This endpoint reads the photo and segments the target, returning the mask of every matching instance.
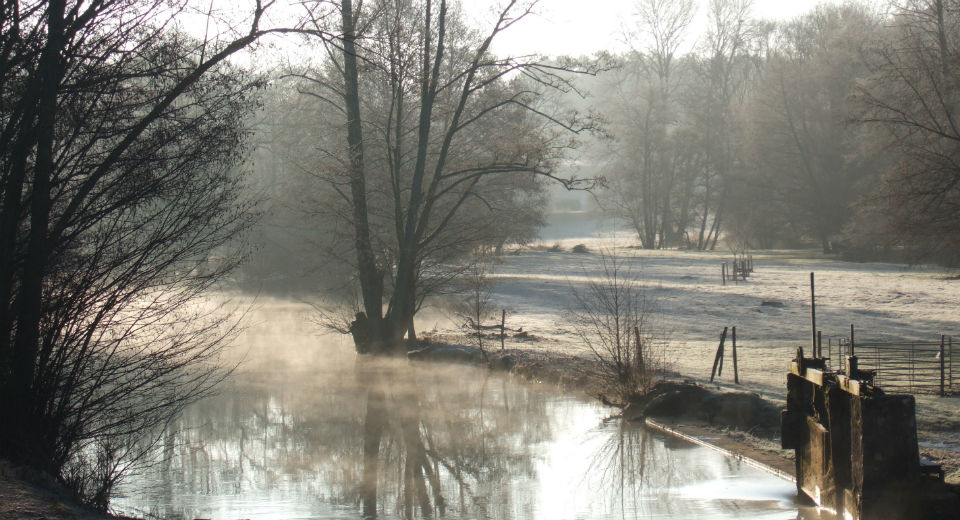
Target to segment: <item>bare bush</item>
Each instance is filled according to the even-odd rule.
[[[488,253],[480,252],[475,255],[466,270],[461,281],[461,292],[465,295],[456,312],[462,323],[461,328],[468,332],[486,361],[487,355],[484,345],[483,331],[485,327],[483,323],[490,311],[490,292],[492,288],[492,283],[489,275],[492,274],[493,268],[492,258]]]
[[[575,304],[570,314],[573,328],[596,360],[596,376],[603,388],[604,397],[618,404],[625,403],[631,395],[648,391],[663,372],[667,342],[656,326],[656,303],[647,296],[640,282],[634,275],[628,262],[613,249],[599,252],[599,277],[588,276],[584,289],[572,288]]]

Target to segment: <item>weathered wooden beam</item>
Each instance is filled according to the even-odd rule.
[[[800,377],[809,382],[818,386],[823,386],[824,376],[824,371],[820,369],[806,367],[802,369],[796,360],[791,363],[791,373]]]

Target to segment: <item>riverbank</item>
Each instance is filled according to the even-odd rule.
[[[47,475],[39,475],[34,472],[17,467],[4,460],[0,460],[0,518],[7,520],[133,520],[126,517],[120,517],[93,511],[77,503],[72,497],[69,491]]]

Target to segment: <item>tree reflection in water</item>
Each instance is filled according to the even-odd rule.
[[[610,515],[623,518],[796,518],[796,511],[790,505],[793,486],[751,469],[747,470],[744,462],[693,445],[687,442],[627,421],[611,420],[598,433],[598,445],[586,470],[581,485],[598,491],[597,502],[603,502],[601,509]]]
[[[372,517],[385,511],[405,518],[443,516],[448,508],[480,517],[511,518],[514,505],[510,499],[511,482],[535,476],[530,447],[544,440],[549,431],[544,394],[516,385],[508,385],[503,377],[492,378],[489,373],[471,377],[458,368],[441,369],[428,365],[414,367],[414,378],[376,360],[365,360],[359,369],[368,387],[363,441],[364,461],[361,500],[364,516]]]
[[[546,406],[549,391],[508,383],[507,378],[466,367],[409,363],[403,360],[357,359],[354,366],[317,372],[284,366],[250,371],[235,378],[215,397],[196,404],[164,432],[157,451],[160,462],[135,479],[141,484],[117,501],[122,510],[170,518],[207,516],[218,500],[228,509],[231,501],[274,501],[279,497],[308,504],[306,513],[325,512],[324,507],[361,508],[365,517],[435,517],[451,511],[459,515],[499,518],[514,518],[511,485],[535,477],[530,448],[550,436]]]

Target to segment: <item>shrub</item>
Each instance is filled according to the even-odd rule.
[[[571,321],[577,334],[596,360],[596,376],[604,389],[604,397],[616,404],[625,404],[634,394],[646,392],[657,380],[665,367],[666,340],[656,327],[656,314],[654,302],[647,297],[640,283],[633,277],[628,265],[613,252],[601,252],[599,257],[601,276],[587,276],[586,288],[580,289],[572,288],[576,307],[571,310]]]

